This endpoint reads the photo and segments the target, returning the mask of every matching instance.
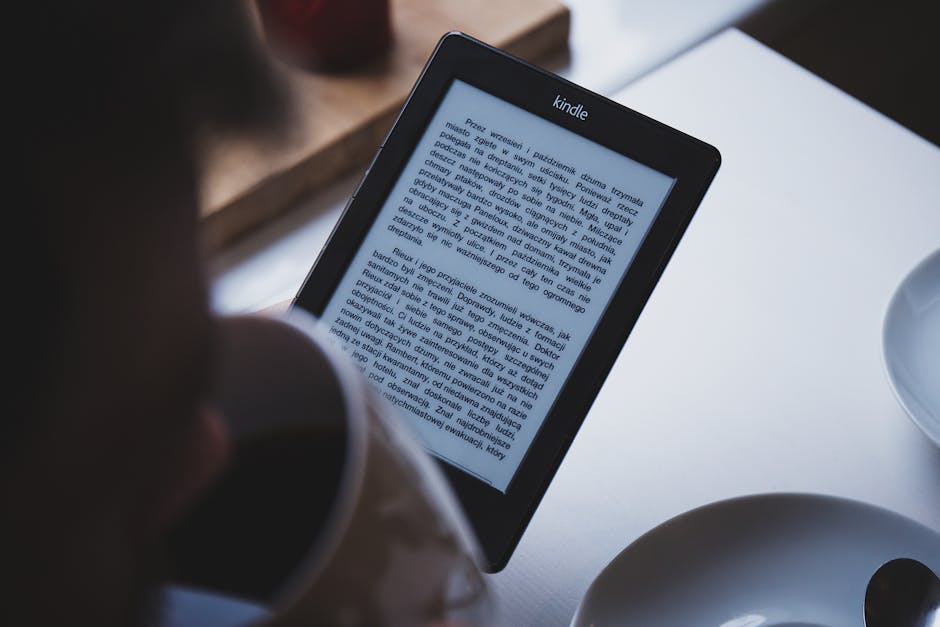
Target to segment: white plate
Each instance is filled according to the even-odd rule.
[[[855,501],[825,496],[790,494],[771,494],[745,497],[715,503],[678,516],[645,534],[620,553],[595,579],[582,600],[571,624],[575,626],[662,627],[859,627],[863,624],[862,605],[868,579],[881,564],[896,557],[915,557],[940,574],[940,533],[892,512]]]
[[[912,420],[940,447],[940,249],[929,256],[910,272],[900,285],[891,300],[886,313],[883,332],[883,351],[888,376],[895,394]]]

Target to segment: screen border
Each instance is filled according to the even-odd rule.
[[[292,304],[320,316],[454,79],[460,80],[675,179],[675,183],[542,424],[505,493],[435,457],[458,496],[483,548],[488,572],[497,572],[506,565],[635,323],[720,165],[721,157],[716,148],[461,33],[452,31],[441,39],[327,241]],[[586,120],[577,119],[551,106],[557,94],[590,110]]]

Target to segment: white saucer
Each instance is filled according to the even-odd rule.
[[[901,404],[912,420],[940,447],[940,249],[929,256],[910,272],[900,285],[891,300],[886,312],[883,333],[883,353],[888,376],[894,391]]]
[[[666,627],[859,627],[863,624],[862,605],[868,579],[881,564],[896,557],[914,557],[940,573],[940,534],[898,514],[862,503],[834,497],[792,494],[773,494],[744,497],[715,503],[678,516],[642,536],[620,553],[591,584],[576,612],[571,626]]]

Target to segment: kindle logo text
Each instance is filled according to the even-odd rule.
[[[554,108],[564,111],[570,115],[583,121],[588,117],[588,111],[584,109],[582,104],[575,105],[559,95],[556,95],[553,105]]]

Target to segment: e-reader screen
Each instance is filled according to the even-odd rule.
[[[322,313],[323,322],[364,373],[410,423],[430,453],[504,493],[675,183],[675,179],[462,81],[453,80]],[[552,106],[575,118],[589,113],[559,95]]]

